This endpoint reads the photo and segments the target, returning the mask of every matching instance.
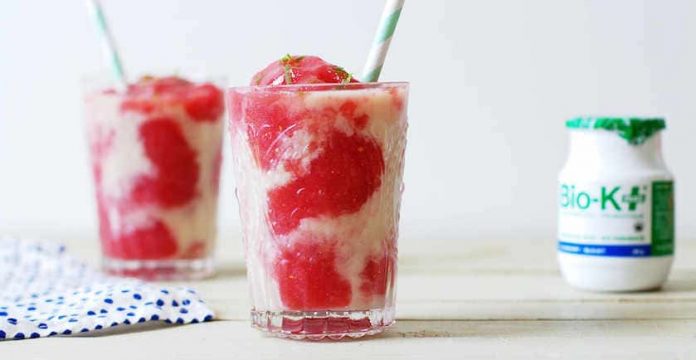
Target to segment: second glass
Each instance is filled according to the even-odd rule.
[[[252,302],[252,322],[255,327],[277,335],[300,339],[356,337],[377,333],[393,323],[397,254],[397,241],[407,123],[408,84],[404,83],[330,84],[232,88],[229,95],[230,123],[235,172]]]
[[[213,274],[213,253],[215,240],[224,106],[224,97],[220,88],[209,82],[197,83],[175,77],[146,77],[122,91],[95,86],[85,92],[85,114],[95,184],[104,269],[112,274],[152,279],[194,279]]]

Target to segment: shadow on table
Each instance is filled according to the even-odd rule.
[[[441,338],[473,336],[475,333],[463,325],[466,322],[444,321],[398,321],[395,325],[386,331],[381,337],[386,339],[393,338]],[[462,326],[456,326],[455,323],[462,323]]]
[[[575,337],[578,332],[600,329],[603,327],[612,328],[602,320],[579,321],[567,320],[543,320],[537,321],[515,320],[483,320],[451,321],[446,321],[398,321],[395,325],[379,337],[386,340],[409,338],[488,338],[494,339],[507,338],[557,336]]]
[[[77,333],[66,337],[82,337],[95,338],[108,336],[139,333],[160,330],[170,329],[181,326],[192,326],[190,325],[166,324],[165,322],[157,321],[150,321],[142,323],[116,326],[85,333]],[[63,335],[58,337],[64,337]]]
[[[696,271],[681,271],[679,278],[673,279],[669,279],[665,285],[662,289],[663,292],[674,293],[691,293],[696,292]]]
[[[541,336],[549,334],[567,333],[569,337],[577,330],[578,326],[582,327],[582,323],[576,324],[569,321],[542,321],[545,326],[538,326],[539,322],[533,321],[480,321],[476,320],[468,321],[451,321],[402,321],[398,322],[380,337],[384,339],[425,338],[494,338],[528,336]]]

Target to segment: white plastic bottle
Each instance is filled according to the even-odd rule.
[[[666,126],[663,118],[651,118],[585,117],[566,121],[566,127],[570,129],[570,153],[559,177],[558,257],[562,274],[569,284],[578,288],[595,291],[635,291],[657,289],[666,281],[673,260],[674,244],[674,212],[673,179],[663,160],[661,148],[661,132]]]

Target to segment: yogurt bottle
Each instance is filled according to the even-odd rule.
[[[568,120],[565,125],[570,131],[570,154],[559,176],[558,257],[561,271],[566,281],[574,287],[595,291],[639,291],[659,288],[666,281],[673,260],[674,244],[674,211],[673,178],[662,157],[661,144],[661,132],[666,126],[663,118],[582,117]]]

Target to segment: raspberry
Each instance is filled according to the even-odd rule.
[[[155,175],[143,175],[137,178],[131,196],[138,203],[154,203],[166,208],[181,206],[192,200],[196,194],[196,186],[199,175],[199,168],[196,158],[196,153],[187,142],[178,123],[173,119],[166,117],[149,118],[140,127],[139,132],[147,156],[155,167]]]
[[[335,242],[327,241],[321,241],[324,239],[304,239],[283,250],[275,263],[275,273],[279,286],[281,298],[289,310],[325,310],[342,308],[349,305],[352,297],[350,282],[336,271],[336,249]]]
[[[358,82],[351,75],[339,66],[333,65],[316,56],[292,56],[288,54],[281,59],[272,63],[253,77],[251,85],[280,85],[303,84],[338,83],[353,83]]]

